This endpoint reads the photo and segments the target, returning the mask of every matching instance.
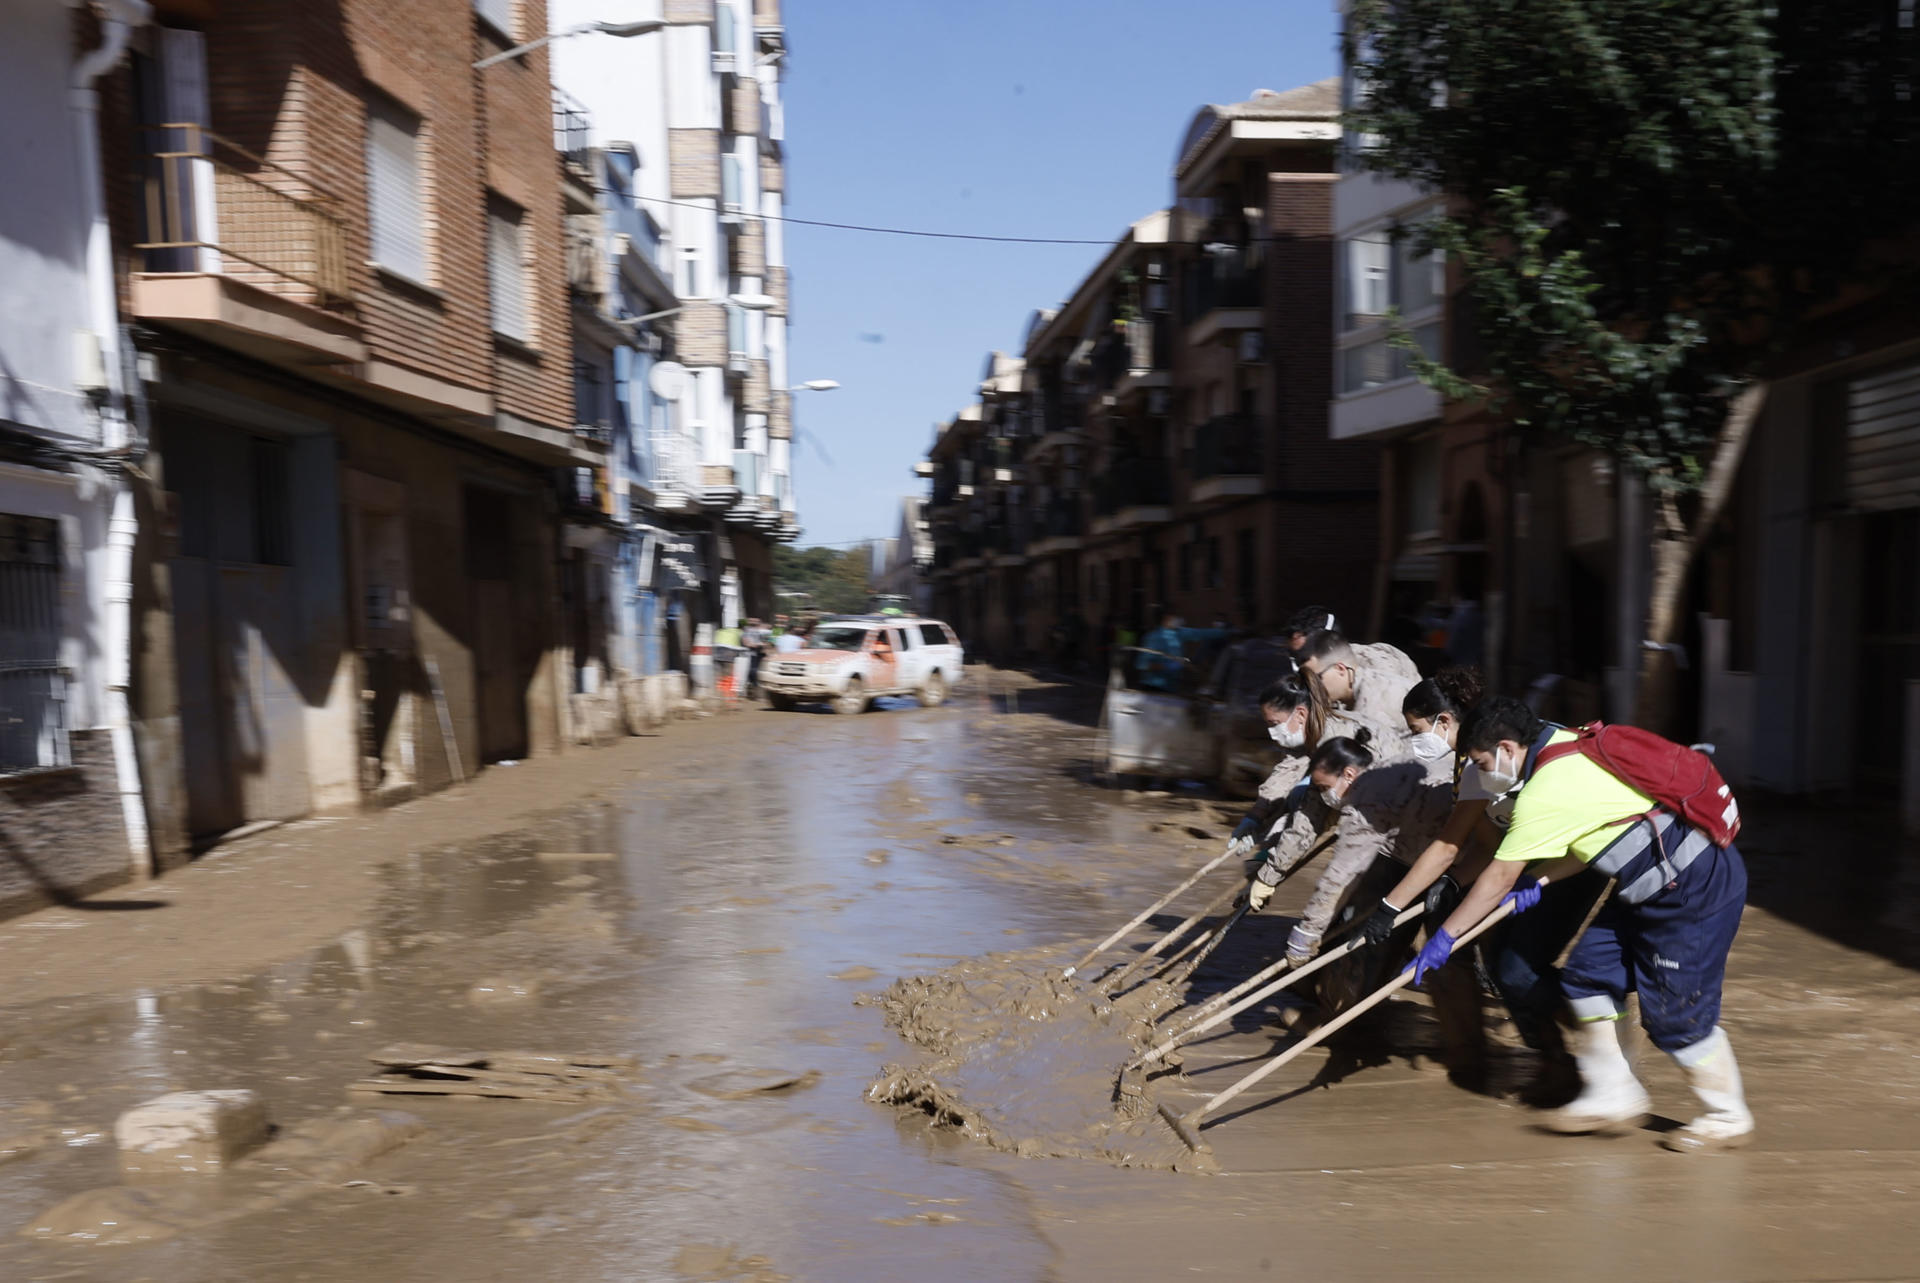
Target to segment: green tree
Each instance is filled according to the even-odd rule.
[[[810,608],[821,613],[857,613],[865,610],[869,597],[870,544],[842,550],[820,547],[796,549],[777,544],[774,551],[774,578],[777,591],[804,592],[811,596]]]
[[[1448,397],[1484,399],[1519,428],[1554,432],[1611,451],[1647,479],[1659,514],[1645,636],[1662,644],[1675,638],[1683,589],[1696,552],[1728,500],[1751,427],[1764,404],[1768,362],[1800,338],[1810,313],[1862,279],[1883,285],[1905,266],[1890,241],[1913,226],[1920,203],[1920,84],[1910,6],[1896,0],[1358,0],[1351,9],[1345,49],[1363,95],[1349,117],[1367,167],[1428,184],[1447,197],[1446,212],[1420,233],[1461,265],[1479,357],[1473,370],[1453,370],[1413,354],[1422,376]],[[1654,725],[1670,691],[1661,652],[1644,652],[1639,720]]]

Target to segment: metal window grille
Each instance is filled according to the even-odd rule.
[[[60,553],[58,523],[52,518],[0,514],[0,774],[72,764],[65,709],[67,672],[60,662]]]

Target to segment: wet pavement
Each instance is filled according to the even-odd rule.
[[[1167,1277],[1910,1278],[1920,1257],[1920,997],[1906,896],[1801,897],[1820,826],[1750,823],[1757,894],[1733,958],[1726,1012],[1762,1131],[1749,1150],[1701,1159],[1665,1154],[1648,1133],[1603,1140],[1543,1136],[1514,1100],[1468,1094],[1396,1053],[1362,1064],[1316,1051],[1261,1085],[1207,1131],[1223,1172],[1211,1177],[1006,1153],[865,1094],[884,1066],[925,1058],[856,997],[987,954],[1039,952],[1110,929],[1219,847],[1229,809],[1194,796],[1120,796],[1090,781],[1083,693],[1025,687],[1017,715],[971,691],[934,711],[901,705],[857,718],[748,711],[669,731],[641,769],[586,790],[550,789],[555,808],[379,863],[365,899],[312,907],[328,940],[223,978],[141,986],[141,972],[0,1010],[0,1278],[129,1280],[600,1279],[1021,1280]],[[132,1246],[44,1240],[77,1224],[44,1219],[63,1199],[122,1184],[110,1131],[121,1109],[171,1089],[252,1087],[286,1130],[353,1110],[405,1110],[425,1131],[391,1151],[289,1185],[240,1168],[195,1182],[187,1213],[159,1186],[157,1212]],[[348,1093],[381,1049],[398,1042],[631,1058],[619,1100],[578,1104]],[[1283,1036],[1251,1011],[1154,1089],[1185,1106],[1228,1083]],[[1311,879],[1240,929],[1198,977],[1216,989],[1275,955]],[[1082,1025],[1065,1021],[1060,1056],[1024,1030],[1019,1072],[980,1067],[976,1083],[1034,1088],[1061,1066],[1098,1070]],[[299,910],[306,865],[288,859],[244,868],[262,904]],[[1396,1051],[1433,1042],[1422,999],[1389,1004]],[[1650,1055],[1643,1074],[1668,1119],[1691,1116],[1675,1071]],[[1058,1078],[1059,1114],[1088,1117],[1087,1070]],[[61,934],[108,936],[159,912],[100,915]],[[0,927],[0,965],[19,965],[34,923]],[[1912,857],[1887,861],[1878,889],[1912,879]],[[1503,1079],[1524,1076],[1524,1054],[1508,1049]]]

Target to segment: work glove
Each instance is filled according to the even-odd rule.
[[[1230,856],[1246,856],[1252,854],[1256,847],[1258,839],[1258,821],[1250,816],[1240,822],[1233,831],[1227,850]]]
[[[1383,898],[1378,906],[1364,923],[1362,932],[1369,946],[1377,946],[1387,942],[1395,929],[1395,920],[1402,910]]]
[[[1296,924],[1289,933],[1286,949],[1286,958],[1296,967],[1312,959],[1319,947],[1320,935],[1300,924]]]
[[[1247,904],[1250,912],[1260,912],[1270,901],[1281,878],[1279,870],[1269,862],[1262,862],[1249,882],[1247,896]]]
[[[1416,957],[1405,970],[1412,971],[1415,984],[1422,983],[1426,975],[1444,966],[1449,959],[1455,943],[1454,937],[1443,928],[1435,931]]]
[[[1517,916],[1537,905],[1542,897],[1543,887],[1537,881],[1516,888],[1503,897],[1501,904],[1512,904],[1512,915]]]

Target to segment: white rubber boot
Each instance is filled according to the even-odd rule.
[[[1621,1048],[1617,1018],[1581,1021],[1567,1035],[1567,1045],[1575,1060],[1583,1086],[1579,1097],[1561,1108],[1545,1112],[1540,1121],[1544,1128],[1567,1135],[1630,1130],[1642,1124],[1651,1108],[1650,1097],[1636,1077]]]
[[[1680,1129],[1662,1135],[1661,1142],[1668,1150],[1685,1153],[1703,1153],[1738,1147],[1750,1141],[1755,1124],[1744,1097],[1742,1078],[1727,1035],[1717,1025],[1709,1038],[1673,1054],[1692,1089],[1706,1107],[1706,1112]]]

